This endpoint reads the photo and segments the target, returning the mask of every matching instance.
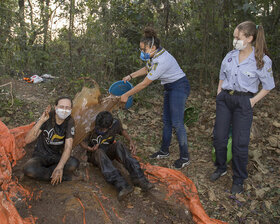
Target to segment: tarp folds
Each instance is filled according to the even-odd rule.
[[[18,197],[27,197],[31,194],[20,185],[17,182],[17,180],[12,180],[12,167],[16,165],[16,161],[22,158],[26,154],[23,148],[25,145],[24,139],[26,134],[32,127],[35,124],[33,123],[29,125],[20,127],[10,130],[6,127],[4,123],[0,121],[0,216],[1,224],[31,224],[35,223],[35,218],[31,217],[23,219],[18,213],[11,199],[15,199]]]
[[[0,216],[1,224],[9,223],[10,224],[28,224],[35,223],[35,219],[33,217],[22,219],[13,204],[11,199],[15,199],[19,196],[22,198],[28,198],[30,193],[20,185],[18,184],[16,180],[12,180],[12,167],[16,165],[17,160],[21,159],[25,154],[23,147],[26,145],[24,139],[26,134],[32,127],[34,123],[29,125],[20,127],[10,130],[6,127],[4,123],[0,121]],[[189,209],[192,214],[194,221],[199,224],[219,224],[224,222],[210,218],[205,212],[200,202],[197,190],[195,186],[191,180],[179,171],[167,168],[145,164],[141,164],[144,169],[146,174],[151,181],[164,185],[167,189],[167,193],[166,198],[172,197],[188,209]],[[120,105],[120,97],[109,96],[99,100],[100,94],[98,83],[95,83],[95,87],[90,89],[84,87],[81,92],[78,93],[73,101],[73,106],[72,115],[76,124],[76,131],[74,141],[74,146],[80,143],[94,127],[95,118],[98,113],[105,110],[110,111]]]
[[[181,172],[179,171],[168,168],[158,166],[154,166],[150,164],[145,164],[141,163],[142,168],[145,170],[145,173],[150,181],[157,182],[164,185],[167,189],[168,195],[167,193],[167,198],[172,197],[177,201],[184,205],[192,214],[194,222],[198,224],[221,224],[226,223],[215,219],[211,219],[205,212],[199,198],[197,190],[193,182]]]

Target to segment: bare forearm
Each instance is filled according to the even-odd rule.
[[[71,153],[71,149],[65,149],[57,166],[57,167],[64,168],[64,167],[66,163],[70,157]]]
[[[143,81],[138,84],[133,88],[129,91],[124,94],[125,95],[128,97],[135,94],[136,93],[147,87],[152,81],[150,80],[146,77]]]
[[[32,127],[32,128],[27,134],[25,138],[25,140],[26,144],[27,144],[33,141],[38,137],[41,132],[40,127],[41,129],[41,127],[44,122],[40,120]]]
[[[80,143],[80,146],[85,149],[88,150],[89,148],[89,147],[87,143],[83,141],[83,142]]]
[[[126,140],[130,142],[132,140],[130,136],[129,135],[125,129],[124,131],[123,129],[122,134]]]
[[[255,104],[268,94],[270,91],[271,90],[268,90],[262,89],[260,92],[251,99],[253,102]]]
[[[148,67],[144,67],[140,69],[135,72],[134,72],[129,75],[133,78],[135,78],[141,76],[146,75],[148,71],[147,68]]]
[[[65,147],[60,160],[57,166],[57,167],[61,168],[65,168],[64,167],[66,163],[70,157],[72,149],[72,146],[73,140],[71,137],[70,139],[66,139],[65,143]]]

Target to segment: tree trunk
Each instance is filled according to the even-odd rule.
[[[18,0],[19,10],[19,15],[20,31],[20,40],[19,38],[20,50],[22,51],[26,50],[26,46],[27,38],[25,22],[25,12],[24,14],[25,8],[25,0]]]
[[[166,0],[165,5],[165,10],[166,14],[165,19],[165,33],[166,37],[168,36],[169,26],[169,19],[170,9],[170,5],[169,0]]]
[[[43,42],[43,49],[45,52],[47,47],[48,31],[49,15],[49,8],[50,0],[46,0],[45,3],[46,3],[44,7],[44,15],[43,19],[44,18],[43,22],[44,30],[43,28],[44,32],[43,30],[44,35]]]
[[[74,14],[75,4],[75,0],[70,0],[70,10],[69,27],[69,31],[68,35],[69,39],[69,56],[70,70],[70,74],[72,74],[73,70],[73,59],[72,48],[73,48],[72,44],[72,40],[74,25]]]

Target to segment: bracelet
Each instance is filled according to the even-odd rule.
[[[129,75],[132,80],[132,77],[129,73]]]

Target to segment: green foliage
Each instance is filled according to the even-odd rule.
[[[185,123],[188,127],[189,126],[194,123],[198,121],[199,115],[200,110],[195,107],[191,107],[193,106],[186,108],[184,112],[184,125]]]
[[[200,0],[180,0],[176,1],[156,0],[102,0],[76,1],[75,5],[71,5],[71,1],[58,1],[50,0],[50,4],[46,6],[46,1],[25,1],[24,15],[20,13],[19,1],[13,0],[0,1],[0,74],[15,74],[23,72],[31,74],[39,74],[48,73],[58,76],[65,77],[75,80],[83,74],[92,74],[89,76],[99,82],[113,82],[138,69],[143,65],[139,58],[139,41],[142,35],[143,28],[148,25],[152,26],[157,30],[163,46],[175,57],[194,85],[204,86],[206,84],[216,88],[219,70],[221,62],[226,53],[232,49],[232,33],[237,24],[245,20],[251,20],[264,26],[268,46],[275,65],[279,64],[280,60],[280,30],[279,26],[280,6],[279,1],[261,0],[241,0],[235,1],[227,0],[223,1],[219,0],[208,1]],[[53,30],[53,26],[62,21],[66,21],[63,27]],[[71,26],[69,18],[74,20]],[[22,17],[26,18],[24,23]]]

